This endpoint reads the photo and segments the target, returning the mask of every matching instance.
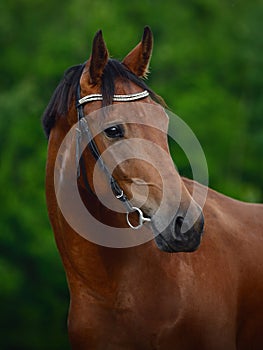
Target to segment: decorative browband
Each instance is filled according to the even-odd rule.
[[[131,94],[113,95],[113,101],[116,102],[127,102],[139,100],[149,96],[149,92],[146,90],[143,91],[138,93]],[[81,105],[89,102],[98,101],[102,101],[103,99],[102,94],[92,94],[85,96],[78,100],[79,105]]]

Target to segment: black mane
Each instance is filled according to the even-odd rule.
[[[48,138],[51,131],[58,117],[67,115],[70,107],[75,98],[75,93],[85,64],[79,64],[81,65],[74,66],[66,70],[62,79],[55,90],[47,107],[43,114],[42,121],[43,128],[45,133]],[[102,78],[102,84],[101,91],[103,98],[103,106],[112,104],[113,96],[115,92],[115,82],[116,78],[120,77],[127,81],[131,81],[143,89],[147,90],[155,101],[165,106],[165,102],[147,86],[144,81],[139,78],[130,71],[122,64],[118,61],[113,59],[109,59],[106,66],[105,66]]]
[[[84,65],[77,65],[67,69],[64,74],[64,75],[59,84],[56,88],[50,100],[48,105],[45,110],[42,119],[42,124],[45,134],[48,138],[51,131],[58,117],[67,114],[74,97],[77,86],[78,86]]]

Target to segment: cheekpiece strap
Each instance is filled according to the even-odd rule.
[[[143,91],[138,93],[130,94],[125,94],[119,95],[117,94],[113,95],[113,101],[116,102],[127,102],[139,100],[149,96],[149,92],[146,90]],[[77,101],[79,106],[89,102],[98,101],[102,101],[103,99],[102,94],[92,94],[85,96]]]

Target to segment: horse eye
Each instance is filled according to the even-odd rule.
[[[124,136],[124,131],[121,125],[115,125],[105,129],[104,132],[105,133],[107,137],[112,138],[119,138]]]

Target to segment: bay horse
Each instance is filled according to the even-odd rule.
[[[83,64],[70,68],[64,75],[43,115],[43,126],[49,140],[46,173],[46,194],[49,217],[66,273],[70,294],[70,305],[68,319],[69,338],[73,349],[146,350],[150,349],[177,350],[261,350],[263,346],[263,206],[259,204],[250,204],[232,199],[191,180],[180,177],[169,154],[167,139],[168,118],[164,110],[164,102],[144,82],[152,52],[153,40],[150,28],[145,26],[142,41],[120,62],[110,58],[101,31],[94,36],[91,57]],[[78,215],[82,209],[75,204],[72,193],[66,190],[74,182],[87,215],[81,219]],[[122,113],[116,113],[112,107],[138,115],[137,122],[122,118]],[[109,237],[114,237],[110,229],[119,231],[120,246],[116,242],[111,246]],[[127,209],[120,211],[114,210],[109,206],[115,202]],[[134,244],[121,239],[127,235],[136,239]],[[161,176],[152,164],[157,164],[163,170]],[[200,204],[204,192],[207,192],[204,207]],[[164,181],[169,193],[163,198]],[[110,196],[110,205],[105,205],[102,200]],[[74,228],[83,219],[87,219],[84,225]],[[133,145],[138,145],[136,153],[133,158]],[[157,211],[163,201],[165,210]],[[146,112],[151,108],[158,112],[153,114]],[[83,138],[87,139],[80,151]],[[116,165],[110,165],[117,156]],[[66,144],[60,147],[69,134]],[[193,187],[196,193],[193,200]],[[99,126],[99,133],[94,126]]]

